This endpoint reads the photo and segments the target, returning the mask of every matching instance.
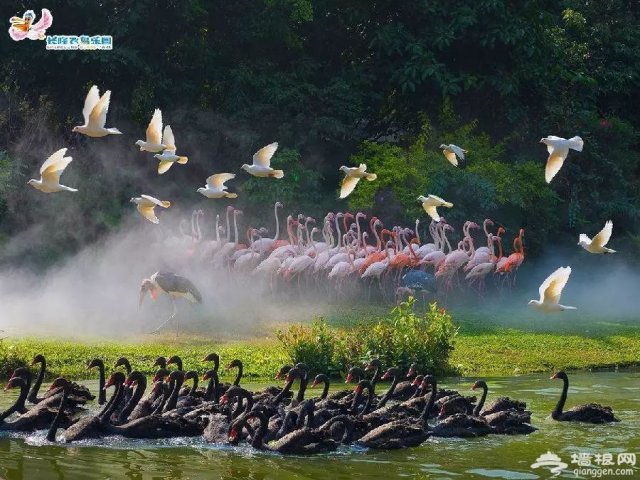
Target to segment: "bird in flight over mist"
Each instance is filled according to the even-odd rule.
[[[100,98],[99,89],[95,84],[89,91],[86,97],[83,109],[84,125],[74,127],[71,131],[83,134],[87,136],[97,138],[115,134],[123,134],[116,128],[105,128],[106,118],[109,107],[111,91],[107,90]]]
[[[563,305],[559,304],[562,291],[567,283],[571,272],[571,267],[560,267],[545,279],[539,288],[540,300],[530,300],[528,303],[538,310],[546,313],[557,312],[567,310],[575,310],[576,307]]]
[[[143,194],[139,197],[135,197],[131,198],[131,202],[137,204],[137,209],[142,216],[154,224],[158,224],[159,220],[155,214],[154,210],[156,206],[163,208],[169,208],[171,204],[169,201],[162,201],[148,195]]]
[[[51,155],[43,164],[40,169],[41,178],[39,180],[35,179],[29,179],[28,184],[45,193],[53,193],[63,191],[76,192],[79,190],[60,184],[60,177],[64,170],[72,162],[72,157],[64,157],[68,148],[62,148]]]
[[[612,234],[613,224],[611,220],[608,220],[602,230],[591,240],[585,233],[580,234],[578,244],[587,251],[594,254],[604,254],[615,253],[616,251],[604,246],[609,242]]]

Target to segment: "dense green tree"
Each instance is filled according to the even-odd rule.
[[[640,219],[639,104],[640,98],[640,3],[621,0],[595,2],[536,0],[425,1],[363,0],[106,0],[99,2],[51,0],[46,4],[55,17],[49,34],[111,34],[115,38],[113,51],[46,51],[43,42],[13,42],[8,35],[0,35],[0,150],[7,153],[0,160],[0,241],[36,226],[47,228],[54,224],[57,201],[46,202],[23,187],[45,157],[63,144],[74,150],[74,168],[68,173],[82,190],[69,214],[79,216],[86,227],[81,234],[64,228],[48,246],[47,259],[94,241],[118,225],[127,210],[126,199],[146,188],[177,200],[177,207],[196,201],[195,188],[214,171],[235,171],[260,147],[277,139],[282,147],[276,158],[291,172],[281,183],[258,183],[241,172],[231,185],[243,194],[236,202],[258,220],[263,203],[284,199],[290,212],[305,211],[317,216],[323,210],[345,208],[336,198],[340,164],[364,161],[380,176],[376,183],[361,182],[349,205],[381,212],[390,222],[411,222],[420,212],[415,196],[430,191],[456,203],[449,215],[454,222],[491,215],[511,229],[523,226],[537,233],[527,244],[533,254],[540,252],[551,234],[571,244],[579,231],[596,232],[607,218],[615,220],[616,238],[638,248],[636,233]],[[155,107],[163,108],[166,123],[174,125],[180,148],[191,157],[189,165],[157,178],[149,160],[133,148]],[[69,132],[79,121],[83,97],[92,83],[113,91],[109,119],[126,133],[120,138],[87,140]],[[544,135],[583,136],[585,151],[573,153],[550,187],[541,181],[546,152],[538,140]],[[469,160],[456,170],[444,161],[438,147],[442,142],[461,144],[470,151]],[[20,15],[34,4],[25,0],[6,13]],[[106,169],[107,161],[115,162],[116,168]]]

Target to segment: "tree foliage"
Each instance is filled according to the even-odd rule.
[[[537,0],[420,1],[345,2],[338,0],[169,0],[105,1],[51,0],[47,5],[55,17],[49,34],[111,34],[115,38],[113,51],[46,51],[42,42],[13,42],[5,34],[0,44],[3,60],[0,70],[0,149],[9,155],[0,161],[0,239],[53,220],[46,213],[56,209],[24,191],[24,181],[36,172],[43,159],[64,144],[73,149],[80,195],[69,213],[87,226],[89,235],[62,228],[54,254],[79,247],[117,226],[126,211],[125,199],[152,187],[176,200],[192,201],[202,180],[215,171],[236,171],[258,148],[277,139],[282,149],[275,158],[289,169],[283,183],[259,183],[240,172],[231,187],[243,193],[236,203],[242,208],[282,199],[291,213],[306,209],[314,215],[321,209],[343,208],[335,199],[339,165],[364,161],[379,175],[376,183],[360,182],[349,203],[353,207],[379,210],[395,223],[412,221],[420,212],[417,195],[429,192],[441,195],[456,205],[448,214],[454,222],[491,216],[513,230],[521,225],[537,231],[527,245],[538,253],[551,235],[574,240],[576,232],[596,232],[609,217],[615,221],[617,238],[633,245],[640,215],[639,110],[633,106],[640,104],[640,3],[621,0],[594,2]],[[191,164],[172,171],[160,181],[132,145],[132,136],[141,135],[155,107],[162,108]],[[112,91],[109,122],[125,131],[123,138],[90,141],[69,132],[79,121],[83,95],[93,83]],[[537,141],[548,134],[583,137],[586,146],[582,153],[573,152],[550,187],[541,181],[547,151]],[[452,142],[469,150],[469,158],[458,170],[447,164],[437,146]],[[91,157],[102,144],[114,149],[120,162],[116,182],[104,168],[105,156]],[[16,4],[16,16],[32,5]]]

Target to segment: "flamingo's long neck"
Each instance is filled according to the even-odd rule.
[[[278,240],[279,234],[280,224],[279,226],[278,209],[279,205],[277,202],[274,207],[274,213],[276,224],[276,231],[273,240],[276,241]]]
[[[433,221],[430,222],[429,229],[430,235],[431,235],[434,242],[434,245],[437,250],[441,250],[441,242],[437,229],[437,224]]]
[[[485,219],[483,222],[483,229],[486,237],[489,237],[490,233],[488,231],[488,225],[490,221],[490,219]]]
[[[453,250],[449,241],[446,235],[446,232],[444,226],[441,230],[441,235],[448,248],[449,253]],[[443,254],[444,252],[444,247],[443,249]]]
[[[318,231],[315,229],[311,231],[310,240],[313,249],[314,251],[314,258],[317,258],[318,253],[317,250],[316,243],[314,238],[314,234]]]
[[[379,235],[377,230],[376,227],[377,222],[376,221],[373,225],[373,226],[372,230],[376,238],[376,243],[377,249],[378,251],[382,251],[382,242]]]
[[[311,240],[310,237],[310,233],[308,227],[309,222],[311,221],[311,217],[308,217],[305,222],[304,226],[307,242],[307,244],[309,244]]]
[[[229,243],[230,241],[230,220],[229,215],[230,211],[231,210],[227,209],[226,216],[226,243]]]
[[[237,246],[238,244],[238,234],[237,219],[237,215],[238,211],[236,209],[234,212],[234,246]]]
[[[287,218],[287,232],[289,239],[290,246],[295,244],[293,231],[292,229],[293,219],[291,215],[290,214]]]
[[[499,254],[497,260],[498,261],[500,261],[503,257],[503,251],[502,246],[501,237],[497,236],[496,241],[498,242],[498,246]]]
[[[216,242],[219,247],[220,243],[219,226],[219,215],[220,214],[216,215],[216,221],[215,225],[216,231]]]
[[[336,215],[335,218],[335,225],[337,233],[338,245],[336,246],[341,247],[342,247],[342,238],[341,231],[339,227],[339,219],[338,221],[339,215]]]
[[[414,241],[409,242],[408,246],[410,251],[411,256],[412,256],[414,261],[417,263],[419,260],[416,254],[413,249],[412,244],[415,242],[419,243],[419,240],[415,239],[414,240]]]

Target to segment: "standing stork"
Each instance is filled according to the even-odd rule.
[[[156,333],[170,321],[176,317],[177,311],[176,298],[182,297],[193,303],[202,303],[202,297],[199,291],[190,280],[182,276],[177,275],[171,272],[157,272],[143,280],[140,289],[139,306],[140,308],[148,290],[153,300],[157,299],[159,292],[163,292],[170,296],[172,301],[173,309],[171,316],[156,328],[152,333]],[[176,336],[178,336],[178,321],[176,318]]]

